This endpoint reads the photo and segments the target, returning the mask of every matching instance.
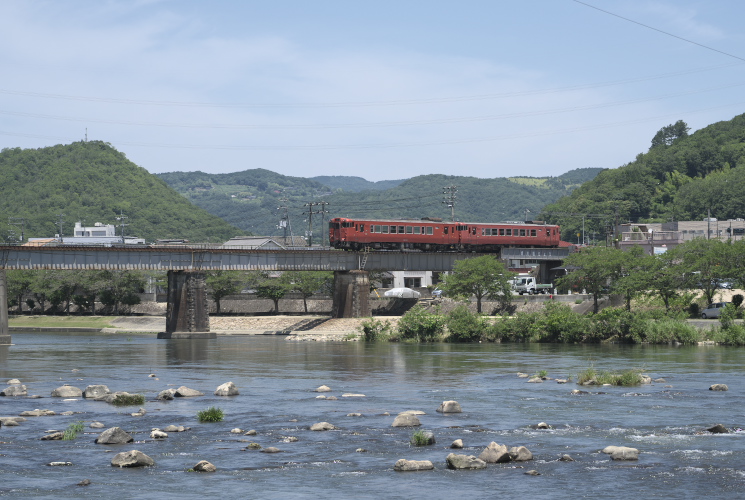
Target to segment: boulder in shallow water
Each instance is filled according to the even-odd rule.
[[[174,399],[176,390],[174,389],[166,389],[162,391],[156,396],[157,401],[158,400],[172,400]]]
[[[513,447],[509,449],[509,454],[512,461],[528,461],[533,460],[533,453],[524,446],[520,446],[518,447]]]
[[[415,432],[410,441],[411,444],[417,446],[425,446],[432,445],[436,443],[435,437],[432,431],[419,430]]]
[[[164,439],[168,437],[168,434],[158,429],[155,429],[151,431],[150,436],[151,439]]]
[[[155,464],[154,460],[145,454],[137,450],[132,450],[120,453],[113,457],[111,461],[111,466],[126,467],[134,467],[151,466]]]
[[[728,386],[725,384],[714,384],[709,387],[709,390],[714,391],[728,391]]]
[[[52,432],[50,433],[45,435],[40,438],[40,440],[48,441],[51,440],[62,440],[64,437],[64,432]]]
[[[455,449],[462,449],[463,447],[463,443],[462,439],[457,439],[453,441],[450,447],[450,448]]]
[[[451,400],[449,401],[443,401],[437,409],[436,412],[447,413],[461,413],[462,409],[460,405],[457,401]]]
[[[323,431],[334,430],[338,428],[327,422],[319,422],[321,423],[317,423],[310,426],[310,430],[313,431]]]
[[[126,444],[134,441],[133,437],[125,431],[119,427],[113,427],[101,432],[94,442],[98,444]]]
[[[713,433],[727,433],[731,432],[725,427],[721,424],[717,424],[712,427],[708,428],[707,431]]]
[[[83,397],[93,399],[99,399],[111,393],[110,389],[106,385],[100,384],[93,385],[88,385],[83,392]]]
[[[14,378],[7,381],[6,384],[11,385],[20,385],[21,383],[22,382],[18,379]]]
[[[622,446],[607,446],[601,451],[604,453],[609,454],[612,460],[638,460],[639,454],[639,450],[635,448],[628,447]]]
[[[450,469],[462,470],[467,469],[485,469],[487,466],[486,462],[474,456],[470,455],[458,454],[450,453],[446,458],[447,467]]]
[[[330,392],[331,390],[331,388],[325,385],[322,385],[315,389],[315,392]]]
[[[0,396],[27,396],[27,390],[26,386],[21,384],[22,385],[12,385],[6,388],[0,392]]]
[[[209,462],[205,460],[203,460],[199,462],[192,468],[196,472],[214,472],[217,470],[216,466]]]
[[[76,398],[82,396],[83,392],[80,388],[72,386],[66,384],[55,389],[51,393],[51,397]]]
[[[185,427],[181,425],[170,425],[161,430],[165,432],[183,432],[191,429],[189,427]]]
[[[182,386],[175,390],[174,397],[195,397],[204,395],[205,394],[194,389],[189,388],[185,386]]]
[[[411,427],[420,426],[421,424],[420,420],[414,415],[408,413],[404,413],[396,416],[391,426],[394,427]]]
[[[487,463],[502,463],[509,462],[511,458],[508,448],[504,445],[500,445],[495,442],[491,442],[481,453],[478,458]]]
[[[20,416],[24,417],[31,416],[29,417],[48,416],[52,416],[56,414],[54,411],[46,409],[37,409],[21,412]]]
[[[214,392],[214,396],[232,396],[239,395],[239,391],[235,385],[232,381],[219,385]]]
[[[399,459],[394,465],[394,471],[415,471],[430,470],[434,469],[432,462],[428,460],[413,460]]]

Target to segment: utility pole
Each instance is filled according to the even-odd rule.
[[[321,202],[311,202],[304,205],[306,207],[308,207],[308,211],[303,213],[308,215],[308,247],[312,246],[312,214],[321,214],[328,213],[328,211],[324,210],[324,206],[329,204],[326,202]],[[320,206],[320,209],[315,211],[312,208],[316,206]],[[322,245],[323,243],[323,237],[322,239]]]
[[[59,234],[58,235],[61,242],[63,235],[62,229],[63,219],[66,215],[62,213],[59,213],[57,217],[58,217]]]
[[[330,212],[324,208],[330,203],[323,201],[322,200],[319,204],[321,208],[317,213],[320,213],[322,218],[322,226],[321,230],[322,230],[321,246],[324,246],[325,236],[328,232],[325,226],[325,214]]]
[[[125,237],[124,228],[130,224],[125,224],[123,221],[129,217],[123,215],[123,211],[121,209],[120,211],[120,216],[115,219],[120,222],[119,225],[121,233],[121,243],[125,245]]]
[[[9,217],[9,225],[13,225],[20,226],[21,232],[20,242],[22,243],[24,240],[24,234],[25,218],[21,217]]]
[[[451,216],[452,222],[455,222],[454,207],[456,202],[456,198],[455,194],[457,191],[457,186],[453,185],[451,186],[447,186],[443,188],[443,193],[445,196],[445,200],[441,202],[447,205],[451,210]]]

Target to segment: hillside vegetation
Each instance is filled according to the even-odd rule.
[[[315,242],[320,242],[318,237],[326,232],[321,224],[332,217],[407,218],[436,217],[450,219],[450,210],[444,202],[443,187],[457,185],[455,209],[456,218],[465,221],[483,221],[522,220],[535,217],[546,203],[557,200],[570,192],[581,183],[594,178],[601,169],[576,169],[559,177],[530,178],[522,177],[518,183],[506,178],[485,179],[459,176],[427,175],[399,181],[380,181],[374,184],[356,177],[319,177],[311,179],[280,175],[264,169],[254,169],[231,174],[208,174],[201,172],[177,172],[160,174],[160,178],[197,205],[245,230],[264,235],[281,235],[283,231],[278,226],[280,218],[285,212],[278,207],[286,207],[294,235],[303,235],[308,228],[308,204],[323,201],[329,204],[323,206],[327,213],[317,213],[323,208],[319,205],[312,206]],[[386,183],[394,184],[391,188],[359,191],[360,187],[372,185],[385,187]],[[323,179],[333,185],[322,184],[316,179]]]
[[[584,184],[566,197],[545,207],[542,215],[545,219],[562,225],[564,234],[579,232],[582,223],[581,214],[591,215],[585,220],[587,231],[603,232],[605,225],[617,221],[664,222],[674,220],[700,220],[709,215],[722,220],[745,217],[745,115],[739,115],[731,120],[718,122],[689,135],[687,125],[680,121],[662,128],[655,136],[648,152],[639,154],[633,162],[619,168],[604,170],[593,180]]]
[[[161,238],[185,238],[193,242],[221,242],[243,232],[219,218],[192,204],[160,179],[134,164],[109,144],[99,141],[89,141],[36,149],[7,148],[0,151],[0,241],[13,241],[20,238],[21,226],[8,224],[10,217],[23,219],[25,237],[51,237],[60,232],[60,213],[63,235],[72,236],[75,222],[114,224],[121,212],[127,217],[125,234],[141,237],[149,241]]]

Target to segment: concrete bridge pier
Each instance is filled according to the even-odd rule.
[[[166,322],[166,331],[158,334],[158,339],[177,339],[216,338],[216,334],[210,332],[207,297],[205,279],[205,275],[203,271],[168,270],[168,279],[167,309]]]
[[[6,272],[4,268],[0,268],[0,344],[11,344],[11,337],[9,333],[8,318],[8,304]]]
[[[369,301],[370,288],[369,281],[369,272],[360,270],[353,270],[349,271],[334,271],[334,287],[332,317],[339,318],[358,318],[371,316],[371,311]]]

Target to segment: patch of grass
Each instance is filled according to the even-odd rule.
[[[577,383],[583,385],[588,382],[594,381],[595,384],[600,385],[608,384],[616,386],[630,386],[641,385],[643,382],[642,370],[638,369],[627,370],[620,372],[598,371],[592,365],[577,375]]]
[[[411,437],[411,443],[416,446],[426,446],[431,444],[431,433],[420,429],[414,432]]]
[[[548,374],[547,370],[540,370],[534,375],[537,377],[542,379],[546,379],[548,375]]]
[[[355,333],[350,332],[343,337],[343,340],[348,341],[354,340],[358,338],[358,335]]]
[[[212,422],[218,422],[222,421],[224,417],[224,413],[222,409],[213,406],[205,410],[198,411],[197,414],[198,421],[201,423]]]
[[[119,394],[113,399],[112,404],[115,406],[127,406],[144,405],[145,401],[144,395],[140,394],[129,394],[127,395],[123,394]]]
[[[391,326],[389,321],[383,321],[372,318],[362,321],[361,328],[365,341],[369,342],[384,341],[389,340],[391,333]]]
[[[103,317],[51,316],[19,316],[9,318],[9,326],[20,327],[33,327],[44,328],[51,327],[80,328],[111,328],[111,317]]]
[[[84,430],[84,425],[82,421],[78,421],[68,425],[67,429],[64,431],[63,440],[73,440],[78,436],[76,435]]]

